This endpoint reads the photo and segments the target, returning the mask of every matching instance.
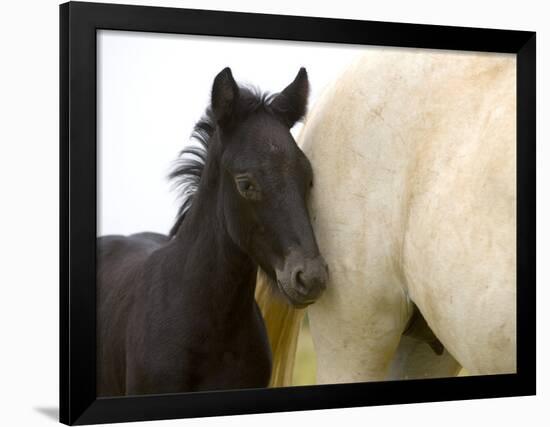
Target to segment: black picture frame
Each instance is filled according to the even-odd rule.
[[[68,424],[84,424],[330,408],[528,395],[536,394],[535,316],[535,182],[536,36],[534,32],[288,16],[92,3],[70,2],[60,5],[60,422]],[[382,382],[344,384],[109,398],[96,397],[96,128],[96,31],[101,29],[267,39],[509,53],[517,54],[517,370],[516,374]]]

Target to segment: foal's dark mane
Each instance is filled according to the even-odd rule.
[[[194,195],[198,189],[201,178],[207,159],[210,144],[216,129],[216,122],[210,105],[202,117],[195,125],[191,135],[191,140],[197,141],[198,145],[192,145],[182,150],[179,154],[174,167],[167,178],[174,182],[174,187],[179,193],[179,197],[182,201],[177,214],[176,220],[169,233],[170,238],[174,237],[185,218],[187,212],[191,206]],[[253,87],[239,87],[238,116],[243,117],[260,110],[272,113],[271,102],[277,94],[264,93]]]
[[[169,173],[169,179],[174,181],[174,187],[179,193],[179,197],[182,201],[177,213],[176,220],[169,233],[171,239],[177,232],[185,217],[186,213],[191,206],[194,194],[198,189],[200,180],[207,158],[209,143],[212,136],[215,130],[215,124],[212,112],[209,107],[205,114],[195,125],[190,139],[195,140],[200,145],[190,146],[182,150],[179,154],[173,170]]]

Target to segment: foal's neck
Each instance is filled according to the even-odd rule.
[[[257,267],[250,257],[237,246],[228,235],[224,225],[217,214],[215,192],[207,190],[203,191],[199,190],[195,195],[193,203],[173,240],[178,266],[179,274],[188,286],[197,286],[205,291],[200,293],[207,299],[209,304],[220,303],[228,313],[253,308]]]

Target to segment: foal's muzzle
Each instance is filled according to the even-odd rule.
[[[304,307],[316,301],[326,288],[326,283],[328,279],[328,267],[325,261],[321,255],[314,257],[307,258],[301,257],[295,253],[288,256],[282,271],[277,271],[277,282],[280,289],[290,302],[295,306],[300,307]]]

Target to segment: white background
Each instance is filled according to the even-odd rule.
[[[2,2],[0,34],[1,51],[0,74],[0,139],[2,146],[0,173],[2,201],[0,212],[1,242],[0,251],[2,296],[0,300],[1,361],[0,394],[0,424],[8,426],[30,426],[53,425],[58,396],[58,53],[58,2],[49,0]],[[499,426],[544,425],[548,424],[549,386],[549,345],[550,309],[548,248],[550,207],[545,184],[550,179],[548,136],[548,81],[541,77],[548,76],[549,14],[540,0],[482,2],[475,0],[449,2],[416,0],[361,2],[354,0],[341,0],[324,3],[292,0],[280,0],[264,4],[254,0],[197,1],[144,1],[135,3],[227,10],[409,22],[533,30],[538,31],[538,204],[538,386],[538,397],[533,397],[332,410],[147,423],[142,425],[240,426],[321,425],[399,425],[446,426],[495,425]]]

